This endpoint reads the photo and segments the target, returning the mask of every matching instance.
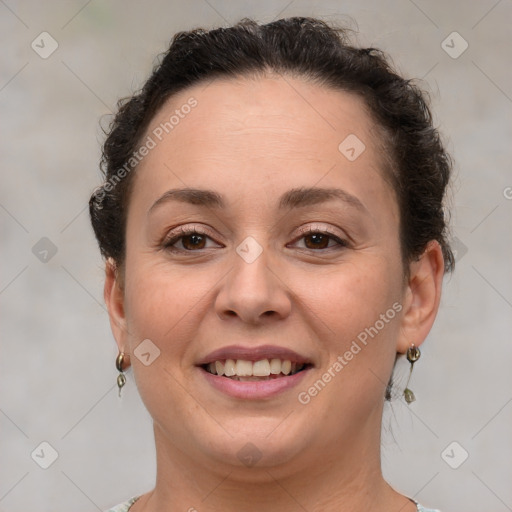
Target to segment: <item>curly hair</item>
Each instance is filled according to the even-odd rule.
[[[125,228],[133,171],[137,165],[137,149],[152,118],[168,98],[198,82],[217,78],[280,73],[301,77],[316,83],[360,95],[373,116],[385,147],[386,172],[395,190],[400,214],[400,235],[402,258],[405,264],[419,257],[430,241],[437,240],[442,248],[446,272],[454,268],[454,258],[448,242],[446,213],[444,199],[451,172],[452,163],[434,126],[425,93],[411,81],[397,75],[383,51],[373,48],[359,48],[350,43],[348,29],[329,25],[322,20],[306,17],[291,17],[264,24],[245,18],[231,27],[206,30],[200,28],[177,33],[140,91],[118,102],[118,110],[109,127],[100,165],[105,182],[92,193],[89,203],[91,221],[102,255],[113,260],[117,266],[122,265],[125,255]]]

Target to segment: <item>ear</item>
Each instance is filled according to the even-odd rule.
[[[423,343],[431,329],[439,308],[444,270],[444,259],[440,244],[436,241],[431,241],[419,259],[411,263],[409,267],[410,273],[403,300],[403,312],[400,333],[397,344],[397,352],[405,353],[412,343],[417,347]]]
[[[106,263],[105,273],[104,294],[104,298],[107,308],[109,316],[111,328],[118,347],[120,352],[127,352],[128,345],[127,338],[127,330],[124,303],[124,293],[122,284],[120,280],[119,271],[115,263],[112,259],[108,259]]]

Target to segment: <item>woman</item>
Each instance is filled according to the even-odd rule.
[[[437,314],[444,272],[452,269],[453,257],[447,242],[443,201],[451,166],[420,90],[394,72],[380,51],[351,47],[345,32],[312,18],[290,18],[263,25],[247,19],[230,28],[180,32],[140,92],[121,104],[110,129],[103,153],[104,184],[94,192],[89,203],[92,222],[106,266],[104,295],[119,353],[116,363],[120,393],[126,368],[132,366],[138,390],[153,419],[157,458],[156,488],[111,509],[117,512],[232,511],[428,511],[414,500],[399,493],[383,479],[380,462],[380,435],[384,400],[397,394],[409,402],[415,398],[411,390],[394,394],[391,378],[396,358],[406,353],[412,367]]]

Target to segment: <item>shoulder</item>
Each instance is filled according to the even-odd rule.
[[[426,508],[421,505],[418,502],[417,504],[417,508],[418,512],[441,512],[440,510],[436,509]]]
[[[111,508],[104,512],[128,512],[130,508],[133,504],[140,496],[135,496],[126,501]],[[442,512],[437,509],[432,509],[423,507],[423,506],[416,502],[418,512]]]
[[[115,506],[114,507],[107,510],[104,512],[128,512],[129,509],[133,504],[140,496],[134,496],[128,500]]]

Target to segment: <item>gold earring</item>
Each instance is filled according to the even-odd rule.
[[[407,360],[411,363],[409,375],[405,389],[403,394],[406,402],[409,404],[415,401],[416,399],[413,391],[408,388],[409,383],[412,373],[414,363],[420,358],[421,354],[420,349],[413,344],[408,349],[406,355]]]
[[[124,374],[123,364],[125,355],[124,352],[119,352],[118,356],[117,356],[115,364],[116,364],[116,369],[120,372],[117,378],[117,384],[119,391],[119,397],[121,397],[121,390],[123,386],[124,386],[126,382],[126,378]]]

